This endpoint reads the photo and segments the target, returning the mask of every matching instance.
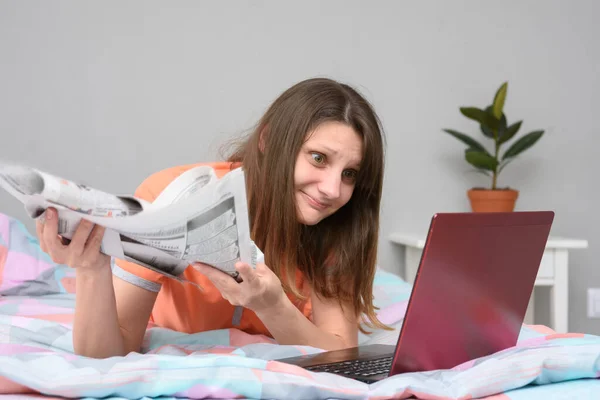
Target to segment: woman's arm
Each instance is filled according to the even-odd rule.
[[[258,263],[255,271],[246,264],[240,263],[235,266],[244,282],[238,283],[228,275],[216,269],[204,264],[193,264],[194,268],[207,277],[219,290],[224,298],[234,305],[239,305],[253,310],[265,325],[273,337],[281,344],[289,344],[306,345],[328,350],[338,349],[356,346],[358,341],[358,328],[357,319],[348,307],[341,307],[335,300],[325,301],[315,295],[311,296],[314,323],[307,319],[291,302],[283,291],[280,280],[264,263]]]
[[[280,301],[272,306],[255,312],[279,344],[287,344],[306,345],[327,350],[334,350],[358,346],[358,324],[357,319],[349,307],[341,307],[336,300],[323,300],[313,293],[311,298],[313,317],[313,322],[307,319],[291,302],[284,294]]]
[[[97,358],[126,355],[129,351],[139,351],[148,320],[157,294],[112,277],[109,257],[99,251],[105,229],[86,220],[82,219],[68,246],[62,243],[58,234],[58,219],[56,210],[49,208],[46,212],[45,223],[38,221],[36,227],[41,249],[49,254],[54,262],[68,265],[76,270],[76,298],[73,329],[73,346],[76,354]]]
[[[73,331],[73,344],[75,353],[89,357],[98,358],[105,358],[115,356],[123,356],[131,352],[139,352],[146,328],[157,294],[126,282],[112,275],[110,264],[96,272],[84,271],[76,269],[76,301]]]

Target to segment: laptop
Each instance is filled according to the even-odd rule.
[[[489,355],[516,345],[554,218],[553,211],[530,211],[499,213],[438,213],[433,216],[396,346],[376,344],[277,360],[281,362],[297,365],[316,372],[328,372],[370,383],[401,373],[450,369],[470,360]]]

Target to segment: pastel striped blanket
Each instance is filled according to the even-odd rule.
[[[37,242],[19,222],[0,214],[0,364],[0,393],[26,398],[59,396],[73,398],[173,398],[368,399],[464,399],[485,398],[489,400],[548,399],[600,399],[600,337],[578,333],[558,334],[543,326],[523,326],[517,346],[484,358],[473,360],[449,370],[398,375],[370,385],[332,374],[310,372],[301,368],[281,363],[277,359],[321,351],[311,347],[278,345],[272,339],[235,330],[221,330],[188,335],[150,325],[144,340],[142,352],[100,360],[73,355],[72,326],[74,308],[73,273],[68,267],[56,265],[40,250]],[[395,343],[412,287],[394,275],[379,269],[375,282],[375,299],[380,319],[396,329],[390,333],[382,331],[360,336],[360,343]]]
[[[544,327],[523,327],[518,346],[490,356],[472,361],[450,370],[398,375],[370,385],[331,374],[313,372],[275,361],[280,358],[320,351],[315,348],[277,345],[267,337],[249,335],[237,330],[213,331],[190,335],[153,327],[149,329],[144,345],[144,354],[133,353],[127,356],[99,360],[76,356],[72,352],[71,324],[74,304],[74,295],[65,294],[36,297],[0,297],[0,393],[41,393],[53,396],[95,398],[149,398],[163,396],[170,398],[241,398],[314,399],[329,398],[352,399],[404,399],[413,396],[423,399],[467,399],[485,397],[489,399],[509,399],[596,398],[600,392],[600,380],[596,379],[600,374],[600,337],[580,334],[556,334]],[[373,338],[361,336],[361,343],[381,342],[382,336],[376,333]],[[406,301],[401,301],[396,309],[401,310]],[[394,324],[398,328],[401,321]]]

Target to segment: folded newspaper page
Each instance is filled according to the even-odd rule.
[[[59,235],[70,240],[82,218],[106,228],[101,251],[112,257],[130,261],[180,281],[183,272],[193,261],[210,265],[238,279],[235,263],[242,260],[253,267],[263,259],[262,252],[251,242],[244,175],[241,168],[235,169],[219,180],[210,166],[199,166],[185,172],[167,186],[152,204],[133,196],[115,195],[64,179],[30,167],[12,164],[0,164],[0,186],[23,203],[27,212],[32,218],[43,220],[48,207],[57,208],[59,216]]]

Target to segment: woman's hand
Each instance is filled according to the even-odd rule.
[[[193,263],[192,267],[207,277],[217,288],[223,297],[233,305],[242,306],[258,313],[270,307],[278,305],[285,296],[279,278],[263,263],[258,263],[255,270],[245,263],[237,262],[236,269],[243,280],[241,283],[236,282],[231,276],[217,269],[202,263]]]
[[[59,264],[65,264],[80,271],[94,271],[107,265],[110,266],[110,257],[100,252],[101,245],[105,229],[86,220],[82,219],[75,232],[69,244],[64,244],[62,239],[58,234],[58,214],[56,210],[52,208],[48,208],[45,213],[45,222],[36,221],[36,227],[37,235],[40,241],[40,245],[42,250],[50,255],[53,261]]]

